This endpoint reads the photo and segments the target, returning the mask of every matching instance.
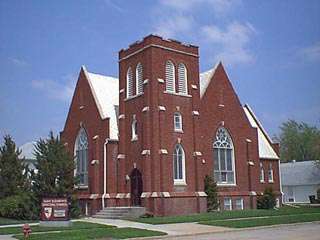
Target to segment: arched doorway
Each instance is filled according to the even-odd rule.
[[[134,169],[133,169],[130,176],[131,184],[131,195],[132,205],[135,206],[140,206],[141,204],[141,196],[143,189],[142,175],[140,171],[136,168]]]

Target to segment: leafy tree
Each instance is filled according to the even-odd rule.
[[[206,175],[204,181],[204,189],[207,195],[207,211],[209,212],[217,209],[219,205],[218,200],[217,186],[212,176],[210,176]]]
[[[299,123],[293,120],[290,120],[282,124],[280,128],[281,131],[280,136],[280,159],[285,162],[292,160],[300,161],[311,160],[315,160],[320,159],[320,131],[317,127],[313,126],[309,126],[309,125],[303,122]]]
[[[10,135],[6,135],[4,138],[4,144],[0,148],[0,199],[10,196],[15,195],[25,190],[26,178],[27,172],[27,168],[23,165],[23,161],[19,157],[21,150],[17,149],[15,143]]]
[[[32,186],[38,200],[40,202],[43,197],[66,197],[70,198],[74,188],[75,181],[74,172],[75,167],[74,160],[58,137],[54,137],[53,133],[50,132],[49,136],[46,140],[40,139],[37,143],[35,152],[37,173],[32,173],[33,186]]]

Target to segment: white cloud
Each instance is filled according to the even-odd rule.
[[[304,59],[311,61],[316,61],[320,60],[320,41],[319,41],[314,44],[310,46],[304,48],[299,51],[299,55]]]
[[[231,10],[241,2],[241,0],[160,0],[161,5],[175,9],[175,10],[189,12],[194,11],[196,8],[205,7],[205,10],[208,11],[212,10],[216,14],[220,14],[218,15],[224,14]]]
[[[55,99],[63,101],[69,101],[72,97],[74,91],[75,85],[77,79],[75,75],[70,74],[63,77],[62,78],[62,79],[64,83],[61,83],[57,81],[47,79],[39,80],[33,80],[31,83],[32,87],[41,91],[48,97],[52,99]]]
[[[215,45],[213,49],[215,55],[214,60],[217,61],[221,60],[225,62],[230,65],[238,63],[249,63],[253,61],[254,57],[252,53],[248,50],[248,45],[252,38],[256,33],[256,31],[253,26],[249,23],[242,24],[238,22],[233,22],[228,24],[225,29],[220,28],[215,25],[209,25],[201,27],[201,32],[204,38],[207,43]]]
[[[25,60],[13,57],[8,59],[10,60],[10,61],[17,66],[22,67],[28,66],[29,65]]]
[[[194,22],[192,17],[188,17],[181,15],[177,15],[172,17],[167,18],[163,18],[155,25],[154,30],[155,33],[166,38],[172,38],[177,36],[178,35],[176,34],[189,32],[192,28]]]
[[[104,0],[105,4],[116,10],[121,13],[123,13],[125,11],[124,8],[121,7],[113,1],[111,0]]]

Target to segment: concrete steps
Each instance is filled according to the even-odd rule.
[[[107,207],[98,212],[94,215],[91,217],[95,218],[112,219],[119,219],[132,218],[136,218],[144,214],[145,214],[145,208],[143,207]]]

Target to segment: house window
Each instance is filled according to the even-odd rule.
[[[180,63],[178,66],[178,92],[181,94],[187,94],[187,70],[184,64]]]
[[[132,134],[132,139],[130,140],[134,141],[138,139],[137,124],[136,116],[134,115],[133,114],[132,126],[131,124]]]
[[[166,75],[165,73],[166,81],[166,91],[171,92],[175,92],[175,69],[174,65],[171,61],[167,61],[166,64]]]
[[[232,210],[232,199],[230,198],[224,198],[224,210]]]
[[[236,210],[243,210],[244,209],[244,205],[243,198],[237,198],[235,202],[235,206]]]
[[[174,131],[176,131],[181,132],[182,130],[182,116],[181,114],[176,112],[175,114],[174,112]]]
[[[77,183],[81,186],[88,186],[88,138],[86,132],[82,127],[79,131],[78,135],[75,142],[76,167],[75,172],[76,175],[79,179],[79,183]]]
[[[143,68],[141,63],[138,63],[136,69],[136,94],[140,94],[143,93]]]
[[[175,147],[173,154],[174,179],[174,183],[177,184],[181,183],[184,184],[185,184],[185,154],[183,148],[181,144],[177,144]]]
[[[128,68],[126,79],[127,77],[127,97],[129,97],[133,96],[133,76],[131,67],[129,67],[129,70]]]
[[[221,127],[217,131],[214,143],[213,144],[214,166],[214,176],[215,180],[218,184],[225,185],[235,184],[235,176],[234,149],[231,137],[226,129]]]
[[[260,182],[263,183],[264,183],[264,170],[263,165],[264,164],[260,163]]]
[[[273,176],[273,172],[272,165],[270,162],[268,173],[268,181],[269,183],[273,183],[274,181]]]

